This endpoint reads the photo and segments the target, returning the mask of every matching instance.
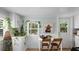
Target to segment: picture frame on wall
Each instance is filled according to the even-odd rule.
[[[67,23],[60,23],[60,32],[67,32]]]

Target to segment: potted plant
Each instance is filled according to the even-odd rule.
[[[23,24],[20,29],[20,36],[24,36],[25,34],[23,26]]]
[[[19,36],[19,32],[17,28],[13,28],[13,32],[14,36]]]

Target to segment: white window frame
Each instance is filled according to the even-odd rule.
[[[29,21],[31,22],[27,22],[27,35],[31,36],[32,35],[32,36],[35,35],[39,35],[39,23],[36,21]],[[31,23],[33,23],[37,24],[37,28],[30,28],[29,24]],[[31,32],[29,31],[33,29],[36,29],[37,30],[37,34],[31,34],[28,32]]]
[[[25,31],[27,36],[39,35],[39,27],[40,23],[39,25],[38,21],[28,21],[24,22],[24,31]],[[37,34],[30,34],[29,32],[32,28],[31,29],[29,25],[30,23],[34,23],[37,24]],[[35,29],[36,29],[36,28],[35,27]]]

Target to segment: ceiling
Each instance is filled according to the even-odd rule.
[[[3,7],[3,9],[5,9],[11,12],[13,12],[17,13],[21,15],[28,16],[40,16],[40,17],[44,16],[48,17],[46,16],[56,16],[67,13],[73,13],[79,11],[79,8],[77,7]]]

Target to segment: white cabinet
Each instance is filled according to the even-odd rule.
[[[38,36],[35,35],[33,36],[31,36],[27,37],[27,39],[26,44],[27,48],[36,48],[37,50],[37,47],[40,51],[41,43],[42,39],[37,35]]]
[[[3,49],[3,37],[0,37],[0,51],[4,50]]]
[[[24,31],[25,30],[27,34],[26,43],[27,48],[36,48],[34,49],[40,48],[40,44],[39,35],[39,28],[40,26],[39,21],[27,21],[26,23],[25,21],[24,29],[25,27]],[[27,26],[26,27],[26,25],[27,25]]]
[[[79,28],[79,16],[74,16],[74,28]]]
[[[39,25],[38,21],[31,21],[27,22],[27,37],[28,35],[26,46],[27,44],[27,48],[39,48],[40,47],[39,34]]]
[[[75,38],[75,47],[79,47],[79,36],[76,35]]]
[[[25,51],[26,47],[25,46],[25,37],[12,37],[12,39],[13,51]]]

